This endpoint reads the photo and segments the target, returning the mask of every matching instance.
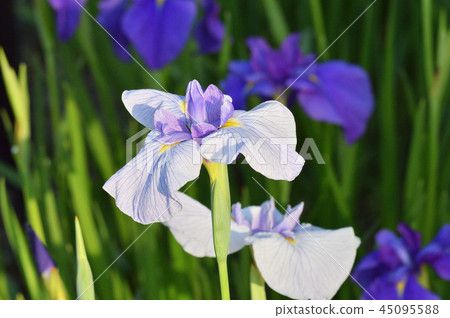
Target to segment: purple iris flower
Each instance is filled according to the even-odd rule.
[[[199,51],[202,53],[212,53],[220,51],[222,44],[225,32],[225,28],[222,22],[219,18],[220,7],[215,1],[211,0],[202,0],[201,3],[204,9],[204,14],[203,18],[197,27],[195,34],[196,39],[199,45]]]
[[[424,288],[420,282],[422,275],[422,266],[427,263],[431,265],[442,278],[450,280],[450,226],[446,225],[440,232],[434,241],[421,250],[421,236],[419,232],[415,231],[405,224],[401,223],[397,229],[402,237],[397,237],[394,233],[388,230],[382,230],[377,234],[376,239],[378,249],[365,257],[355,269],[354,274],[355,279],[362,284],[369,293],[376,299],[382,299],[429,300],[440,299],[437,295]],[[366,293],[361,298],[366,299],[371,298]]]
[[[26,224],[26,229],[30,243],[32,252],[39,274],[46,279],[50,278],[51,271],[57,268],[53,260],[46,249],[44,245],[36,234],[33,230],[29,224]]]
[[[130,61],[130,56],[125,52],[123,48],[127,49],[129,44],[128,40],[125,35],[122,29],[121,22],[124,15],[126,11],[129,0],[104,0],[99,3],[99,14],[97,17],[98,21],[108,32],[115,40],[113,43],[115,53],[124,61]]]
[[[71,38],[78,26],[82,9],[82,5],[83,7],[88,0],[48,0],[52,8],[55,10],[57,18],[57,29],[58,35],[61,41],[67,41]]]
[[[356,256],[356,250],[360,243],[351,227],[343,228],[336,230],[327,230],[307,224],[299,224],[299,218],[303,210],[303,202],[292,208],[288,206],[287,213],[283,215],[275,207],[273,198],[259,206],[252,206],[242,209],[240,203],[234,204],[232,208],[231,235],[229,253],[233,253],[238,251],[248,244],[252,247],[255,262],[264,279],[270,287],[279,293],[295,299],[331,299],[349,275]],[[181,194],[180,199],[183,205],[183,210],[173,218],[163,224],[169,227],[176,240],[181,244],[186,252],[197,257],[215,257],[210,210],[192,198]]]
[[[134,46],[149,67],[153,69],[159,69],[176,58],[186,45],[195,19],[197,10],[195,2],[191,0],[166,0],[162,1],[154,0],[135,0],[130,8],[125,14],[122,21],[122,28],[128,39]]]
[[[367,74],[361,67],[341,61],[333,61],[322,63],[313,63],[315,56],[303,54],[299,47],[300,34],[292,34],[286,38],[279,50],[272,49],[263,38],[249,38],[247,44],[251,53],[250,61],[234,61],[229,64],[229,75],[223,83],[224,91],[232,97],[238,109],[244,109],[246,98],[251,95],[257,95],[265,99],[277,98],[281,95],[287,98],[292,94],[296,97],[304,111],[313,119],[338,125],[343,128],[347,143],[353,143],[364,133],[367,122],[373,111],[374,101],[369,78]]]
[[[132,217],[135,221],[146,224],[153,222],[168,220],[181,210],[182,206],[174,196],[175,192],[188,182],[198,177],[203,160],[226,164],[232,163],[241,152],[251,167],[268,178],[279,180],[292,180],[300,173],[305,160],[295,151],[296,141],[295,119],[288,108],[276,101],[265,102],[250,111],[235,111],[230,97],[224,94],[215,86],[210,84],[204,92],[198,81],[194,80],[188,84],[185,97],[150,89],[124,91],[122,99],[127,109],[135,119],[151,130],[139,154],[108,180],[103,187],[116,200],[116,204],[122,212]]]

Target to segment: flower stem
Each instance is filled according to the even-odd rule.
[[[231,212],[231,205],[227,165],[205,161],[204,164],[210,176],[211,192],[211,205],[213,225],[213,233],[214,247],[217,259],[218,265],[222,299],[225,300],[230,300],[227,266],[227,258],[230,242]]]

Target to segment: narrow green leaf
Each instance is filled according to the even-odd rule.
[[[0,208],[7,237],[18,263],[28,289],[28,291],[32,299],[45,299],[46,297],[45,293],[43,292],[39,277],[32,258],[30,250],[28,246],[27,240],[18,220],[14,210],[10,206],[7,194],[5,180],[0,178]]]
[[[263,0],[263,4],[265,9],[268,20],[268,23],[273,36],[276,40],[278,44],[281,44],[285,38],[289,33],[289,29],[284,16],[282,10],[280,6],[280,1],[274,0]]]
[[[94,300],[95,296],[94,285],[92,272],[87,257],[82,234],[80,225],[77,216],[75,219],[76,244],[77,256],[77,299],[86,300]]]

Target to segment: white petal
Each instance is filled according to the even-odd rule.
[[[304,225],[296,230],[294,244],[287,240],[280,234],[274,233],[268,238],[257,239],[253,244],[254,255],[256,263],[264,279],[270,287],[279,293],[295,299],[331,299],[349,275],[354,262],[359,241],[355,236],[351,227],[334,230],[326,230],[308,225]]]
[[[235,113],[233,117],[234,125],[227,125],[202,140],[201,152],[204,157],[210,161],[228,164],[234,161],[239,153],[243,154],[252,168],[269,178],[277,180],[293,180],[301,171],[305,160],[294,150],[297,142],[294,117],[287,107],[276,101],[268,101],[247,112]]]
[[[181,212],[177,214],[174,218],[164,223],[170,230],[176,239],[187,253],[197,257],[215,257],[213,241],[212,222],[211,211],[199,202],[182,193],[178,192],[174,195],[179,201],[183,207]],[[246,238],[250,233],[250,229],[244,226],[239,226],[232,220],[231,227],[231,232],[229,254],[233,253],[243,248],[246,244]]]
[[[162,108],[172,113],[178,117],[184,117],[183,108],[184,110],[184,99],[180,96],[152,89],[142,89],[138,90],[124,91],[122,95],[122,100],[126,108],[130,113],[138,122],[152,130],[154,129],[154,113],[158,108]]]
[[[114,198],[119,209],[139,223],[148,224],[154,222],[162,222],[171,218],[181,210],[181,206],[173,196],[174,192],[188,182],[198,177],[201,166],[201,161],[197,144],[191,140],[165,147],[153,138],[156,134],[152,132],[147,138],[145,144],[137,156],[130,161],[107,181],[103,187]]]

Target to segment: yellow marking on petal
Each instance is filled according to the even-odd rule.
[[[404,292],[405,286],[405,280],[401,280],[403,281],[398,282],[396,286],[397,290],[399,296],[402,297]]]
[[[288,237],[285,238],[285,239],[292,244],[295,245],[295,241],[292,239]]]
[[[158,154],[160,155],[169,149],[180,143],[181,142],[176,142],[176,143],[169,145],[162,145]]]
[[[236,221],[235,216],[234,218],[232,215],[231,220]]]
[[[164,0],[157,0],[157,4],[160,5],[161,5],[166,1]]]
[[[186,102],[183,100],[179,102],[179,106],[181,110],[185,115],[186,113]]]
[[[230,118],[221,128],[232,127],[243,127],[243,126],[238,119],[234,118]]]
[[[308,77],[309,80],[314,83],[318,84],[319,82],[319,78],[314,74],[310,74]]]

